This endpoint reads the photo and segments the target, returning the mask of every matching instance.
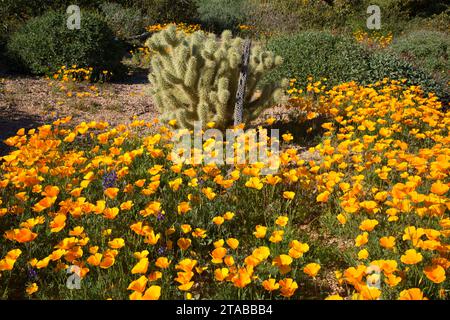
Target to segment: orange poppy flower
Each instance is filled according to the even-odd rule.
[[[107,188],[104,192],[104,193],[107,197],[111,199],[115,199],[117,197],[119,190],[118,188]]]
[[[179,238],[177,242],[178,247],[182,250],[187,250],[191,245],[191,240],[187,238]]]
[[[401,292],[400,293],[399,300],[428,300],[428,298],[424,297],[423,292],[418,288],[413,288],[405,290],[404,290]]]
[[[427,278],[431,281],[437,284],[441,283],[446,280],[445,270],[442,266],[438,265],[431,265],[433,266],[429,266],[425,267],[423,271]]]

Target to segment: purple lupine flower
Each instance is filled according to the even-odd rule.
[[[163,255],[164,254],[166,250],[165,247],[159,247],[157,251],[159,255]]]
[[[164,220],[165,219],[165,215],[161,213],[158,213],[157,218],[158,221]]]
[[[28,277],[30,280],[34,280],[36,279],[38,275],[37,276],[37,271],[31,268],[29,268],[27,272]]]
[[[115,170],[112,170],[104,175],[103,178],[102,185],[104,190],[108,189],[106,188],[110,188],[114,187],[117,179],[117,175]]]

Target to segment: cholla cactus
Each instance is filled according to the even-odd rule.
[[[175,119],[180,127],[192,128],[195,121],[200,121],[204,124],[213,120],[218,128],[227,128],[233,124],[233,115],[239,78],[243,38],[233,38],[230,31],[225,31],[218,40],[214,34],[210,34],[199,31],[189,35],[176,31],[176,27],[172,26],[152,36],[145,44],[156,53],[152,59],[149,77],[152,86],[151,91],[164,121]],[[282,93],[282,84],[266,84],[258,93],[256,90],[258,83],[268,71],[274,68],[282,63],[282,58],[255,45],[251,51],[243,113],[243,121],[247,123],[258,116],[267,106],[279,99]]]

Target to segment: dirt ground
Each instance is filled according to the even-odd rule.
[[[69,115],[73,116],[73,122],[78,123],[82,121],[106,121],[112,125],[130,122],[134,116],[150,121],[158,115],[151,98],[146,92],[148,82],[144,73],[130,76],[127,81],[98,85],[98,96],[79,97],[75,95],[68,97],[66,92],[59,90],[57,82],[37,77],[4,76],[0,78],[0,155],[7,153],[7,146],[3,144],[3,140],[13,135],[21,128],[31,128]],[[52,81],[53,85],[49,85]]]

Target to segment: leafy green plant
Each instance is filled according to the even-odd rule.
[[[104,16],[105,20],[110,28],[115,34],[118,38],[125,39],[137,35],[141,33],[145,30],[145,27],[153,23],[155,21],[153,19],[147,16],[143,15],[140,9],[132,7],[128,8],[116,3],[106,2],[100,5],[102,15]]]
[[[448,85],[440,81],[436,80],[428,73],[414,66],[410,63],[402,59],[398,56],[390,52],[376,52],[371,54],[367,63],[367,69],[357,80],[362,83],[366,84],[375,82],[387,78],[399,80],[404,79],[406,80],[405,85],[420,85],[425,92],[433,92],[445,102],[449,102]]]
[[[437,74],[441,77],[448,77],[448,70],[450,70],[450,62],[449,58],[450,54],[450,40],[447,34],[439,32],[427,31],[415,31],[397,39],[391,47],[396,53],[409,60],[414,64],[421,67],[428,72]]]
[[[181,32],[176,32],[176,28],[173,26],[154,35],[145,44],[156,53],[151,62],[152,68],[149,78],[153,86],[151,90],[162,116],[162,120],[177,119],[177,123],[182,127],[192,128],[195,121],[200,121],[204,124],[213,120],[219,128],[225,128],[233,124],[233,115],[239,78],[242,46],[243,40],[239,38],[232,38],[231,31],[225,31],[218,42],[214,34],[210,34],[199,31],[191,35]],[[244,122],[249,122],[260,114],[269,104],[278,99],[281,93],[280,85],[273,83],[266,84],[256,96],[255,92],[259,82],[266,73],[282,63],[282,58],[255,45],[251,50],[246,93],[244,101],[243,116]]]
[[[8,55],[34,74],[43,74],[56,71],[63,65],[76,65],[82,67],[92,67],[97,70],[108,70],[116,72],[120,69],[120,61],[123,54],[121,43],[115,39],[114,34],[100,15],[86,10],[81,12],[82,17],[81,28],[72,30],[66,27],[66,14],[54,11],[50,11],[42,16],[31,19],[13,35],[8,43]]]
[[[448,98],[445,85],[435,80],[424,71],[415,67],[392,52],[382,51],[368,51],[351,39],[325,32],[303,32],[290,36],[277,37],[269,41],[268,49],[284,57],[284,64],[269,74],[266,80],[273,81],[285,77],[301,79],[311,76],[316,79],[327,78],[329,86],[354,80],[362,84],[368,84],[388,78],[397,80],[406,79],[406,83],[410,85],[420,85],[427,92],[434,92],[444,100]]]
[[[365,53],[361,47],[351,39],[345,38],[340,36],[336,36],[328,32],[314,31],[307,32],[301,32],[291,36],[282,36],[271,39],[268,44],[268,49],[283,57],[284,61],[283,65],[275,71],[271,72],[267,79],[270,80],[280,79],[284,77],[292,78],[303,79],[311,75],[316,78],[327,77],[331,84],[336,84],[356,77],[364,71],[364,66],[355,61],[365,61]]]
[[[175,22],[183,22],[187,23],[194,22],[198,19],[197,12],[197,8],[195,0],[133,0],[133,6],[140,9],[144,14],[148,16],[153,20],[160,23]]]

